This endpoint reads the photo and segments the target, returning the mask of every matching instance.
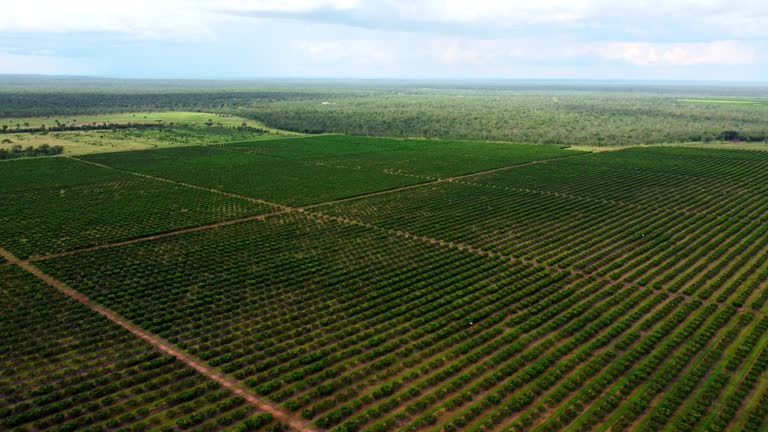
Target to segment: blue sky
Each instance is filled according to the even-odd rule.
[[[741,0],[680,0],[664,1],[632,0],[540,0],[518,1],[486,0],[151,0],[28,0],[5,7],[0,16],[0,73],[62,74],[152,78],[240,78],[287,77],[392,78],[499,78],[768,81],[768,1]]]

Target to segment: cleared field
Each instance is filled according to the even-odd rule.
[[[307,205],[387,189],[395,188],[435,179],[451,174],[460,174],[580,153],[556,148],[507,144],[466,143],[466,149],[459,143],[446,142],[410,141],[334,136],[325,136],[290,140],[269,141],[247,144],[183,148],[84,156],[84,160],[91,161],[128,171],[133,171],[289,205]],[[364,165],[360,161],[372,161]]]
[[[41,160],[38,169],[9,173],[9,198],[32,194],[24,206],[55,198],[40,191],[96,190],[107,202],[76,200],[71,209],[109,209],[112,218],[148,212],[139,205],[178,203],[188,193],[230,199],[242,206],[256,198],[293,206],[326,203],[309,208],[278,207],[281,214],[36,260],[34,265],[150,333],[163,338],[290,415],[304,417],[316,429],[339,431],[609,431],[764,430],[768,425],[768,316],[768,152],[659,147],[590,154],[533,146],[324,136],[293,140],[92,155],[82,159],[115,167],[111,170],[61,158]],[[0,240],[3,248],[35,229],[31,226]],[[203,207],[193,212],[224,219],[237,217]],[[120,170],[137,172],[195,186],[136,177]],[[146,218],[145,230],[174,220]],[[85,177],[79,166],[95,170]],[[42,238],[55,238],[52,227]]]
[[[3,190],[0,194],[0,223],[4,227],[0,236],[0,244],[21,258],[59,252],[101,244],[271,212],[277,209],[271,206],[141,177],[64,158],[44,158],[42,159],[12,161],[0,163],[0,175],[3,179]]]
[[[619,281],[662,289],[764,310],[767,293],[762,289],[768,278],[767,255],[768,190],[763,182],[768,155],[760,152],[729,152],[711,153],[695,149],[656,149],[615,152],[559,161],[471,178],[459,184],[440,184],[318,209],[323,212],[369,223],[383,227],[465,244],[472,247],[569,269],[587,271]]]
[[[527,429],[534,425],[572,430],[572,422],[585,423],[589,429],[613,425],[615,431],[652,418],[650,430],[691,420],[654,414],[668,412],[683,415],[694,406],[686,391],[705,384],[706,372],[735,366],[723,352],[739,352],[739,362],[759,354],[767,325],[732,306],[706,303],[667,293],[480,255],[359,226],[290,215],[210,231],[59,258],[42,263],[43,268],[149,330],[168,339],[249,385],[256,392],[311,420],[319,427],[344,430],[445,429]],[[735,383],[728,374],[721,374],[720,388]],[[677,398],[659,402],[660,395],[671,391]],[[734,414],[723,410],[720,414],[730,422]]]
[[[0,297],[2,349],[0,355],[0,427],[4,430],[186,430],[194,427],[209,430],[229,428],[248,431],[247,423],[268,426],[272,421],[269,414],[259,412],[240,398],[221,388],[170,356],[164,355],[120,327],[46,285],[31,275],[15,267],[0,268]]]
[[[88,161],[99,163],[124,170],[166,178],[199,186],[290,205],[301,205],[327,201],[338,198],[409,185],[423,180],[393,174],[360,171],[337,167],[312,165],[297,161],[230,152],[203,147],[185,147],[185,148],[92,155],[82,158]]]
[[[464,141],[403,140],[380,138],[371,138],[330,135],[317,137],[266,142],[225,144],[219,147],[223,149],[303,161],[317,165],[342,167],[365,171],[378,171],[437,178],[480,171],[538,160],[574,155],[580,153],[555,146],[526,145],[503,143],[470,142]]]
[[[398,408],[412,380],[417,380],[424,391],[453,377],[461,369],[473,367],[473,361],[462,356],[480,349],[502,350],[507,359],[523,347],[512,349],[506,345],[543,324],[528,307],[545,297],[567,298],[575,292],[565,274],[550,274],[546,270],[446,249],[419,241],[408,241],[367,228],[317,221],[298,215],[227,227],[214,231],[56,259],[44,263],[45,270],[75,284],[97,300],[240,379],[259,393],[315,420],[318,427],[330,427],[372,408],[383,414]],[[540,335],[549,335],[566,323],[551,324]],[[128,281],[155,279],[152,285],[137,285]],[[192,273],[184,269],[188,261],[200,264]],[[354,419],[361,424],[376,421],[375,417]],[[208,274],[210,278],[190,278],[193,274]],[[594,290],[607,288],[602,284],[589,285]],[[486,357],[476,352],[474,360]],[[89,270],[81,272],[85,261]]]

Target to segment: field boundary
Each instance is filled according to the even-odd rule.
[[[320,212],[302,212],[308,216],[330,220],[344,224],[360,226],[384,232],[404,238],[413,239],[436,245],[473,253],[483,256],[496,257],[511,261],[544,268],[548,271],[558,273],[567,272],[574,276],[581,278],[594,278],[598,280],[632,289],[646,289],[656,294],[665,294],[671,297],[680,297],[686,301],[695,300],[705,305],[711,304],[720,307],[728,306],[728,302],[720,302],[701,298],[678,292],[662,290],[625,281],[620,281],[586,272],[554,266],[534,260],[513,257],[503,254],[486,250],[462,243],[453,242],[411,233],[406,231],[391,229],[339,216],[328,215]],[[737,314],[748,313],[758,317],[766,317],[764,313],[754,310],[738,309]]]
[[[225,226],[253,221],[288,213],[291,210],[281,210],[279,211],[236,219],[224,221],[166,232],[137,237],[122,241],[92,246],[39,256],[32,256],[25,260],[19,260],[5,264],[15,264],[21,261],[27,261],[31,262],[40,261],[71,255],[84,252],[88,252],[102,249],[122,246],[146,241],[150,241],[183,234],[214,229]]]
[[[103,168],[122,172],[140,177],[177,185],[183,186],[199,190],[215,193],[233,198],[237,198],[264,205],[280,208],[287,211],[295,209],[293,207],[256,198],[236,194],[186,183],[155,176],[129,171],[116,168],[95,162],[85,160],[72,156],[66,156],[67,158],[86,164]]]
[[[391,193],[399,192],[425,186],[448,182],[452,182],[462,180],[466,178],[494,173],[538,164],[542,164],[557,160],[582,156],[591,154],[592,153],[580,153],[526,162],[509,165],[486,170],[437,179],[418,183],[411,185],[396,188],[377,191],[324,202],[302,206],[296,209],[302,210],[315,208],[328,205],[333,205],[347,202],[381,195]]]
[[[209,379],[216,382],[237,395],[244,398],[247,402],[261,411],[268,412],[277,420],[289,425],[296,430],[310,432],[318,432],[307,421],[283,410],[273,403],[256,396],[243,384],[206,365],[205,362],[185,352],[159,336],[142,329],[127,319],[120,316],[110,309],[92,300],[88,297],[59,280],[47,274],[27,260],[20,260],[8,251],[0,247],[0,256],[41,280],[65,295],[79,302],[92,311],[101,315],[148,343],[158,350],[177,359]]]
[[[485,256],[499,257],[508,260],[541,267],[554,272],[567,272],[580,277],[592,277],[614,284],[620,284],[626,287],[648,289],[656,293],[665,293],[674,297],[680,297],[687,301],[694,299],[705,304],[711,304],[721,307],[726,306],[728,302],[720,302],[691,296],[686,294],[656,289],[624,281],[620,281],[582,271],[553,266],[533,260],[512,257],[502,254],[485,250],[461,243],[457,243],[419,235],[400,230],[390,229],[340,216],[329,215],[313,209],[377,196],[404,191],[426,186],[449,182],[455,182],[459,184],[482,184],[460,181],[469,178],[563,159],[588,155],[593,153],[580,153],[514,164],[481,171],[427,181],[395,188],[382,190],[319,203],[295,207],[168,179],[115,168],[110,166],[73,157],[69,157],[77,161],[107,169],[111,169],[142,177],[219,194],[279,208],[279,211],[209,224],[130,239],[123,241],[105,244],[51,254],[32,257],[22,261],[13,256],[14,263],[18,265],[86,252],[164,238],[257,220],[263,220],[271,217],[295,212],[304,214],[315,220],[320,218],[346,224],[361,226],[389,233],[404,238],[414,239],[425,242],[466,251]],[[768,316],[759,311],[749,311],[741,307],[738,313],[751,313],[759,317]],[[689,213],[685,210],[665,209],[674,212]]]
[[[549,159],[539,160],[501,167],[488,170],[451,177],[438,179],[395,188],[382,190],[325,202],[295,207],[250,197],[163,178],[120,169],[94,162],[83,160],[73,156],[63,156],[69,159],[90,165],[122,172],[136,176],[227,196],[277,208],[277,211],[186,228],[161,233],[139,236],[125,240],[80,248],[54,253],[29,257],[26,261],[32,262],[39,261],[86,252],[153,240],[230,225],[264,219],[293,212],[299,212],[324,206],[348,202],[386,194],[395,193],[420,187],[459,180],[470,177],[537,164],[545,163],[549,161],[586,155],[591,153],[580,153]]]

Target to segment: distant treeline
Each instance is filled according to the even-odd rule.
[[[49,146],[48,144],[44,144],[37,147],[29,146],[23,149],[21,145],[13,145],[10,149],[0,148],[0,160],[5,159],[12,159],[24,156],[30,157],[41,156],[49,156],[63,153],[64,147],[59,145]]]
[[[594,93],[512,94],[502,92],[468,91],[456,92],[421,91],[410,94],[382,95],[337,100],[330,104],[284,101],[237,111],[239,115],[260,120],[270,127],[301,132],[332,132],[371,136],[418,137],[566,145],[628,145],[679,142],[705,142],[727,140],[750,141],[768,141],[768,104],[751,105],[686,103],[670,97],[643,95]]]
[[[173,87],[172,91],[110,87],[99,91],[78,87],[56,90],[40,90],[0,89],[0,116],[7,118],[30,116],[75,115],[145,111],[194,111],[236,115],[261,121],[269,127],[307,133],[327,132],[371,136],[418,137],[566,145],[628,145],[672,142],[736,140],[741,141],[767,141],[768,135],[768,99],[746,98],[746,95],[767,95],[766,88],[685,86],[664,85],[660,87],[614,84],[573,86],[546,84],[513,86],[493,83],[450,87],[448,83],[421,87],[416,83],[369,83],[361,81],[348,83],[323,83],[245,90],[198,89]],[[748,99],[750,104],[706,102],[690,103],[681,98],[698,96]]]
[[[277,101],[319,99],[330,97],[327,93],[276,91],[221,92],[175,92],[135,93],[91,92],[77,91],[73,92],[55,91],[0,91],[0,118],[33,117],[42,117],[55,115],[98,114],[139,111],[226,111],[227,109]]]

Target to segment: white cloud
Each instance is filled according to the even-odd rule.
[[[637,66],[684,66],[707,65],[748,65],[757,63],[759,59],[758,51],[751,45],[736,41],[719,41],[696,43],[654,43],[623,41],[601,42],[584,42],[555,39],[514,38],[482,40],[472,39],[435,39],[427,49],[437,61],[448,64],[490,65],[524,61],[533,62],[557,59],[563,61],[589,57],[594,57],[627,63]]]
[[[298,43],[298,48],[304,53],[315,60],[324,62],[331,61],[350,61],[356,63],[391,63],[395,61],[396,55],[391,46],[379,41],[357,40],[325,40],[321,41],[303,41]]]
[[[204,9],[234,12],[262,12],[285,13],[303,13],[311,11],[326,9],[343,11],[361,8],[363,4],[361,0],[254,0],[207,0],[202,3]]]
[[[438,61],[447,64],[460,64],[483,65],[509,61],[510,59],[535,58],[541,54],[541,50],[536,48],[536,43],[523,39],[462,39],[455,38],[451,39],[435,39],[425,50]]]
[[[180,0],[133,0],[129,2],[108,0],[27,0],[22,4],[4,9],[0,15],[0,32],[15,33],[59,33],[86,32],[127,34],[145,39],[198,39],[204,37],[212,37],[213,33],[209,25],[209,19],[202,14],[197,0],[191,3]]]
[[[213,58],[220,59],[221,66],[211,66],[204,71],[236,70],[236,62],[249,62],[249,73],[325,75],[474,76],[485,74],[518,76],[526,71],[547,71],[564,77],[569,68],[620,68],[651,76],[657,71],[677,69],[681,79],[691,75],[681,70],[699,65],[731,66],[732,71],[745,69],[737,66],[750,65],[756,71],[768,61],[768,1],[762,0],[525,0],[138,0],[27,0],[22,7],[6,8],[0,15],[0,51],[29,54],[25,68],[33,72],[34,58],[42,71],[53,70],[54,50],[72,56],[90,56],[113,66],[121,75],[132,69],[148,75],[154,70],[187,70]],[[135,66],[129,58],[141,63],[144,59],[164,59]],[[12,70],[7,60],[0,73]],[[754,72],[756,76],[764,77],[766,72]]]
[[[653,66],[657,65],[670,66],[717,65],[746,65],[756,63],[758,56],[756,50],[752,47],[745,44],[733,41],[717,41],[706,43],[652,43],[630,42],[617,42],[594,44],[585,48],[585,52],[594,54],[606,59],[615,60],[621,60],[638,66]]]
[[[485,0],[442,0],[430,2],[427,17],[432,16],[440,20],[445,20],[455,22],[483,22],[504,20],[518,22],[528,22],[537,23],[574,21],[586,17],[594,1],[574,0],[547,0],[525,1]]]
[[[49,54],[36,54],[28,55],[0,52],[0,73],[7,74],[38,74],[61,75],[72,75],[91,74],[96,73],[95,64],[91,61],[81,59],[65,58],[59,57]]]
[[[421,25],[452,24],[513,29],[523,26],[527,30],[558,32],[558,28],[533,28],[547,24],[613,28],[623,30],[629,28],[654,28],[657,22],[674,23],[674,27],[696,29],[712,28],[718,30],[720,35],[746,34],[751,36],[768,35],[768,2],[761,0],[670,0],[660,1],[634,0],[500,0],[193,0],[36,0],[26,0],[21,7],[5,8],[0,16],[0,32],[67,32],[86,31],[126,33],[143,37],[210,37],[215,23],[219,23],[224,15],[278,16],[315,19],[382,28],[417,28]],[[665,30],[675,31],[670,25]],[[312,16],[321,12],[322,17]]]

